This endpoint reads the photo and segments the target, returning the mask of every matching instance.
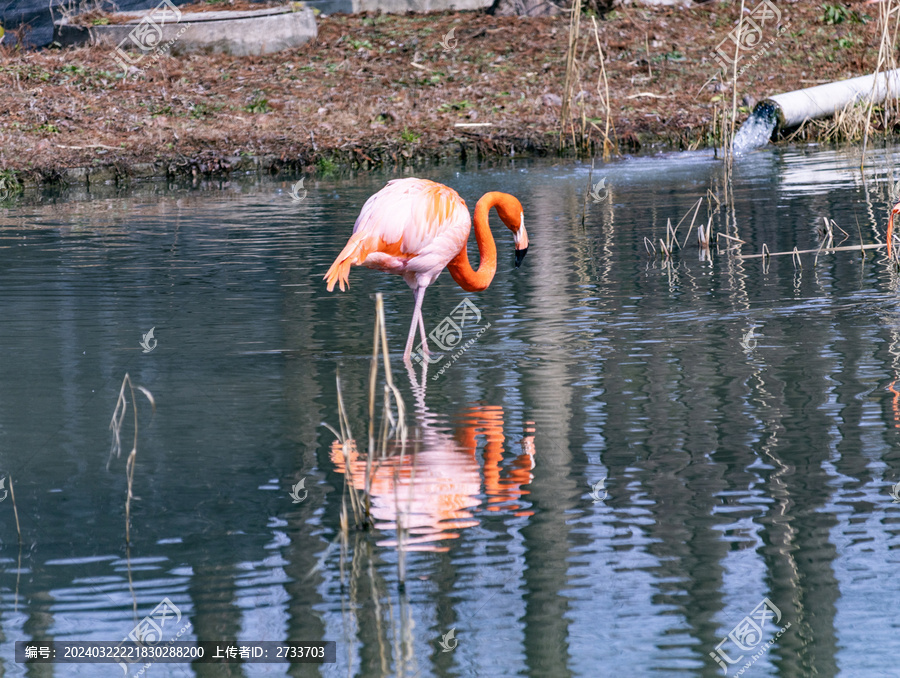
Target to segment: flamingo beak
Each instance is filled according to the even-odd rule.
[[[527,253],[529,245],[529,239],[524,224],[524,214],[521,218],[519,229],[515,231],[514,237],[515,245],[515,267],[518,268],[524,259]]]
[[[528,249],[527,247],[523,249],[517,249],[515,252],[515,268],[519,268],[527,253]]]

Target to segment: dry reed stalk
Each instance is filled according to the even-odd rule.
[[[861,227],[858,219],[857,217],[856,221],[859,239],[861,244],[862,240],[861,231]],[[867,257],[866,256],[865,252],[863,249],[862,254],[864,262]]]
[[[588,197],[593,187],[592,181],[592,177],[594,166],[594,160],[592,157],[591,162],[591,169],[589,175],[588,188],[584,195],[583,204],[583,209],[582,213],[581,222],[583,229],[586,229],[585,222],[586,213]]]
[[[698,243],[701,250],[707,251],[709,250],[712,222],[711,216],[704,232],[702,225],[698,227]]]
[[[717,232],[717,238],[722,237],[740,244],[746,244],[746,242],[739,238],[732,236],[726,234],[721,232]]]
[[[14,491],[13,482],[11,475],[8,476],[9,484],[9,490],[12,502],[17,531],[18,543],[20,546],[23,542],[21,532],[19,519]]]
[[[561,109],[561,124],[559,140],[559,150],[563,151],[563,141],[567,126],[571,124],[570,115],[571,99],[576,77],[576,52],[580,26],[581,0],[574,0],[571,12],[566,60],[566,68]]]
[[[737,64],[740,51],[741,40],[744,24],[744,10],[745,0],[741,0],[739,19],[737,30],[735,52],[735,57],[733,61],[732,86],[732,107],[730,129],[730,138],[727,139],[727,143],[725,149],[725,157],[727,166],[733,162],[733,142],[735,134],[735,129],[737,110]]]
[[[648,66],[648,78],[652,80],[652,70],[650,52],[648,33],[645,31],[645,50],[646,58]]]
[[[698,212],[704,198],[699,198],[694,210],[694,214],[692,218],[691,222],[688,228],[684,241],[684,245],[680,246],[682,250],[686,244],[694,225]],[[678,223],[675,227],[676,232],[679,226],[690,212],[689,209],[685,215]],[[710,223],[711,225],[711,218]]]
[[[353,443],[352,434],[343,401],[339,370],[336,370],[336,384],[340,433],[334,430],[331,426],[323,421],[323,425],[330,429],[337,437],[341,444],[342,453],[344,460],[344,468],[348,474],[351,468],[350,450]],[[362,501],[358,495],[358,491],[348,482],[344,482],[344,492],[349,493],[351,506],[354,518],[354,522],[358,527],[367,525],[367,512],[362,505]],[[349,529],[349,521],[343,520],[346,516],[342,517],[342,529]]]
[[[398,495],[399,475],[397,468],[394,468],[393,474],[394,478],[393,486],[394,492],[396,520],[397,541],[398,555],[398,589],[402,594],[405,590],[406,566],[405,568],[406,552],[405,543],[406,531],[404,527],[404,513],[400,509],[399,499]],[[413,486],[411,481],[410,486]]]
[[[891,36],[890,23],[891,15],[900,10],[900,5],[894,5],[892,0],[886,0],[879,4],[879,21],[880,27],[879,54],[874,73],[875,79],[872,92],[867,103],[867,115],[863,135],[863,142],[860,169],[863,170],[867,146],[869,129],[872,111],[874,107],[872,102],[878,75],[882,70],[886,65],[888,70],[896,68],[896,63],[893,53],[893,46],[896,42],[897,36],[897,29],[900,25],[900,21],[895,22],[893,37]],[[888,134],[888,115],[890,96],[885,100],[885,134]],[[890,82],[885,83],[889,86]]]
[[[598,51],[600,63],[600,77],[598,78],[597,89],[606,112],[605,128],[603,132],[603,147],[602,158],[604,162],[608,161],[612,152],[616,151],[616,146],[611,141],[609,137],[609,133],[611,125],[611,110],[608,80],[605,67],[605,57],[600,43],[598,25],[593,15],[591,18],[594,30],[594,36]],[[602,93],[600,86],[602,80],[604,86],[604,90]],[[613,133],[615,136],[615,129],[613,125]]]
[[[789,255],[798,258],[800,254],[819,253],[829,253],[845,251],[861,251],[884,248],[886,244],[878,244],[856,245],[836,247],[825,249],[815,249],[799,250],[795,247],[792,251],[773,252],[769,252],[767,247],[764,243],[764,252],[758,254],[736,255],[737,258],[742,259],[767,258],[777,256]]]
[[[126,503],[126,544],[130,543],[130,513],[131,501],[135,498],[133,492],[133,484],[136,461],[138,437],[138,420],[137,401],[135,395],[135,388],[146,396],[155,412],[155,401],[150,391],[141,386],[134,386],[127,372],[124,378],[109,428],[114,432],[113,440],[107,465],[107,470],[114,454],[118,458],[121,453],[121,445],[120,434],[127,408],[127,400],[125,396],[125,389],[127,384],[130,390],[132,406],[134,413],[134,437],[132,449],[128,456],[126,464],[127,494]]]
[[[664,260],[668,260],[671,255],[664,241],[660,237],[659,242],[661,250]]]
[[[390,673],[389,668],[388,649],[384,643],[385,634],[382,624],[382,611],[381,596],[377,584],[377,578],[374,566],[373,559],[369,553],[368,564],[368,577],[371,589],[371,597],[374,604],[376,635],[378,641],[381,675],[386,676]]]
[[[405,454],[408,434],[405,406],[399,391],[393,380],[386,336],[386,326],[382,293],[377,293],[376,298],[376,312],[372,356],[369,374],[368,427],[368,444],[366,454],[366,466],[363,492],[356,490],[350,482],[345,482],[344,487],[349,496],[355,527],[366,529],[372,526],[370,490],[376,461],[387,455],[388,441],[392,435],[399,444],[401,460]],[[339,432],[325,422],[321,424],[333,432],[341,444],[345,467],[349,475],[351,469],[350,450],[353,443],[352,433],[343,400],[339,370],[336,377],[339,423]],[[382,354],[385,378],[382,420],[379,438],[375,437],[375,400],[379,355]],[[349,518],[342,515],[342,529],[349,529]],[[396,418],[392,410],[395,406],[397,411]]]
[[[131,564],[130,559],[130,544],[126,542],[126,559],[129,588],[132,597],[133,619],[136,627],[138,623],[138,606],[135,589],[134,588]]]
[[[406,423],[405,405],[400,393],[393,380],[386,334],[386,328],[382,294],[378,292],[376,299],[377,317],[379,321],[379,331],[383,356],[383,366],[385,374],[384,399],[384,406],[383,417],[386,417],[401,445],[401,460],[405,452],[408,435],[408,429]],[[394,420],[390,405],[390,396],[393,396],[395,406],[397,410],[397,420]],[[387,440],[385,435],[382,439],[382,453],[386,452]]]

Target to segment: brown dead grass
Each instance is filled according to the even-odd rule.
[[[208,173],[223,167],[222,158],[244,154],[274,155],[285,165],[305,167],[323,156],[361,165],[411,162],[420,158],[459,157],[460,152],[493,155],[556,152],[560,97],[564,78],[568,18],[495,17],[480,13],[437,13],[421,15],[320,17],[318,40],[299,49],[261,57],[210,55],[165,56],[123,81],[108,47],[22,52],[5,50],[0,66],[0,168],[53,176],[61,168],[162,161]],[[692,8],[622,8],[600,23],[600,39],[606,58],[613,123],[620,149],[702,147],[711,143],[712,112],[725,92],[715,78],[719,71],[709,54],[736,24],[736,6],[711,4]],[[745,95],[754,98],[871,72],[877,56],[874,11],[860,3],[852,8],[874,15],[870,23],[823,24],[819,2],[779,6],[790,29],[740,78],[738,100]],[[603,135],[590,122],[602,127],[606,112],[597,91],[598,62],[592,30],[584,29],[579,44],[580,71],[570,131],[584,127],[598,149]],[[456,44],[445,52],[440,40],[453,27]],[[457,127],[457,123],[491,123],[486,127]]]

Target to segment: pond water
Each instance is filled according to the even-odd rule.
[[[705,153],[622,160],[592,171],[583,164],[517,161],[498,167],[437,168],[415,172],[457,188],[470,207],[489,189],[514,193],[524,205],[531,246],[522,267],[514,270],[511,234],[495,223],[501,264],[489,290],[467,295],[444,273],[424,297],[425,327],[435,329],[467,299],[472,308],[459,349],[411,375],[400,360],[412,312],[412,294],[400,278],[355,267],[348,292],[326,292],[322,276],[347,239],[363,201],[394,175],[374,173],[305,180],[306,198],[291,200],[294,177],[260,182],[246,178],[192,188],[149,183],[122,194],[44,195],[39,202],[0,205],[0,557],[0,676],[121,676],[117,664],[17,665],[13,643],[33,639],[119,641],[166,598],[182,615],[164,628],[188,640],[337,642],[335,664],[154,664],[148,676],[615,676],[726,675],[783,676],[894,676],[900,643],[900,504],[890,494],[900,479],[900,279],[880,250],[811,254],[740,260],[716,231],[744,240],[744,254],[818,248],[824,219],[834,219],[834,245],[882,241],[900,149],[874,150],[862,175],[857,152],[809,149],[764,150],[741,159],[727,178],[720,161]],[[383,292],[394,379],[406,408],[409,442],[402,458],[393,442],[370,483],[374,529],[340,538],[342,496],[364,482],[375,292]],[[122,432],[123,454],[109,461],[110,421],[125,373],[155,398],[155,412],[139,392],[130,549],[125,549],[126,458],[135,438],[130,397]],[[348,468],[330,427],[339,428],[337,376],[353,440]],[[713,248],[707,259],[686,230],[699,199],[697,223],[712,219]],[[646,254],[686,213],[670,263]],[[405,587],[399,586],[398,515],[409,530],[403,553]]]

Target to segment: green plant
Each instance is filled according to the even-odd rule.
[[[853,47],[857,43],[851,38],[846,38],[842,37],[837,40],[837,45],[839,49],[845,49]]]
[[[38,132],[53,133],[59,133],[60,130],[54,125],[49,123],[45,123],[40,125],[36,128]]]
[[[664,61],[673,61],[677,62],[686,60],[684,56],[680,51],[674,50],[673,51],[665,54],[653,56],[651,60],[657,63]]]
[[[463,110],[472,106],[468,100],[461,100],[463,101],[442,104],[438,108],[438,112],[448,112],[452,110]]]
[[[851,18],[852,14],[850,10],[842,5],[828,4],[824,4],[820,7],[823,9],[823,13],[820,18],[821,21],[828,25],[834,25],[839,24]]]
[[[256,114],[267,113],[271,110],[267,99],[261,96],[257,96],[249,105],[245,107],[246,111]]]
[[[320,157],[316,162],[317,168],[320,173],[325,174],[335,174],[338,168],[336,163],[332,160],[328,158]]]
[[[348,39],[347,44],[351,46],[354,50],[358,50],[363,48],[371,50],[373,46],[371,42],[367,40],[362,40]]]
[[[14,170],[0,170],[0,202],[7,200],[22,191],[22,186]]]
[[[436,73],[425,79],[416,79],[415,84],[419,86],[425,86],[429,85],[433,86],[440,85],[441,81],[444,76],[440,73]]]
[[[421,137],[421,133],[412,132],[405,127],[401,133],[401,140],[405,143],[414,143],[418,141]]]

